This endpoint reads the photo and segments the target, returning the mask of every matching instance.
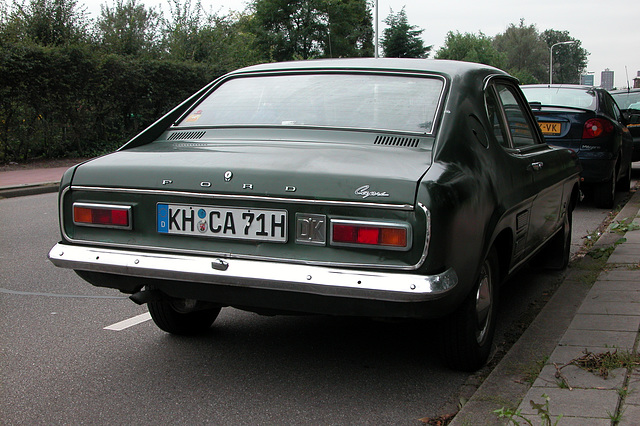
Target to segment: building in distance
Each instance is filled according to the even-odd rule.
[[[612,90],[614,87],[614,71],[610,71],[608,68],[601,72],[601,87],[607,90]]]

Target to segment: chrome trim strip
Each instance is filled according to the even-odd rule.
[[[72,185],[69,189],[81,191],[96,192],[127,193],[149,195],[156,195],[179,196],[220,200],[243,200],[252,201],[275,202],[298,204],[325,205],[343,207],[360,207],[407,211],[413,211],[415,206],[408,204],[392,204],[349,201],[316,200],[310,199],[259,196],[207,193],[180,191],[157,190],[126,188],[118,188],[83,186]]]
[[[416,269],[422,266],[426,259],[428,254],[430,241],[431,231],[431,221],[430,212],[424,204],[418,202],[418,205],[423,212],[425,216],[426,229],[425,230],[425,241],[423,250],[423,254],[418,262],[415,266]]]
[[[204,94],[189,106],[179,118],[174,121],[173,127],[166,130],[195,130],[211,128],[273,127],[280,128],[284,126],[257,125],[243,125],[195,126],[178,125],[214,91],[228,81],[238,78],[245,78],[308,74],[363,74],[393,76],[407,78],[423,78],[441,80],[442,88],[439,95],[436,109],[433,116],[433,122],[430,132],[420,132],[403,130],[351,127],[317,126],[298,126],[310,128],[324,128],[338,130],[386,132],[411,134],[425,136],[434,136],[436,124],[443,107],[443,100],[448,89],[448,80],[445,76],[426,70],[381,69],[361,68],[334,68],[328,67],[326,68],[299,68],[264,70],[252,70],[245,72],[233,72],[225,75],[211,83]]]
[[[375,272],[363,270],[353,270],[316,266],[245,260],[232,260],[206,256],[192,256],[161,254],[145,251],[117,250],[70,245],[58,243],[50,251],[48,257],[55,266],[72,269],[156,279],[184,281],[248,288],[322,295],[358,299],[370,299],[397,302],[421,302],[439,298],[458,284],[458,277],[453,269],[434,275],[422,275],[391,272]]]
[[[149,250],[151,247],[154,251],[170,253],[179,253],[189,255],[213,256],[228,259],[236,259],[255,260],[273,262],[284,262],[285,259],[261,256],[243,255],[196,250],[143,246],[145,245],[126,244],[103,242],[98,242],[86,240],[74,239],[67,234],[63,224],[63,216],[64,197],[73,187],[67,187],[62,190],[59,205],[59,218],[61,233],[64,239],[70,243],[79,244],[84,244],[90,246],[97,246],[139,250]],[[430,214],[428,209],[421,203],[418,204],[425,215],[425,219],[428,234],[425,240],[422,256],[416,264],[407,266],[399,265],[389,265],[358,263],[350,263],[323,261],[310,261],[294,259],[286,259],[287,263],[298,265],[332,266],[354,268],[382,269],[404,271],[414,271],[420,268],[426,260],[427,256],[431,230]]]

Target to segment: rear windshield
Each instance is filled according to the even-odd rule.
[[[529,102],[539,102],[544,106],[561,106],[592,110],[596,109],[597,104],[595,92],[588,90],[570,88],[526,87],[522,87],[522,90]]]
[[[620,109],[633,109],[640,110],[640,91],[636,92],[614,93],[611,94],[613,98],[614,98]]]
[[[304,126],[318,126],[405,131],[431,134],[444,84],[442,78],[365,74],[299,74],[291,75],[238,77],[226,81],[195,107],[179,126],[231,126],[235,125]]]

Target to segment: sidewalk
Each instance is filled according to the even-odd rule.
[[[49,168],[24,169],[0,172],[0,198],[6,198],[29,195],[32,195],[58,191],[60,179],[68,167]]]
[[[455,425],[554,424],[559,417],[558,425],[640,425],[640,362],[639,349],[640,309],[640,231],[632,226],[623,227],[624,235],[612,232],[604,233],[588,255],[572,264],[563,283],[530,326],[483,382],[449,425]],[[640,191],[637,191],[612,223],[632,223],[640,226]],[[514,422],[508,423],[508,417],[500,419],[494,411],[502,409],[511,416]],[[630,361],[635,362],[628,368],[616,368],[614,361]],[[583,367],[594,366],[596,371],[592,373]],[[545,423],[544,415],[550,416],[550,423]]]

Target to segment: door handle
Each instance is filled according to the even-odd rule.
[[[543,162],[534,162],[530,164],[529,169],[535,171],[540,171],[542,168],[544,164]]]

